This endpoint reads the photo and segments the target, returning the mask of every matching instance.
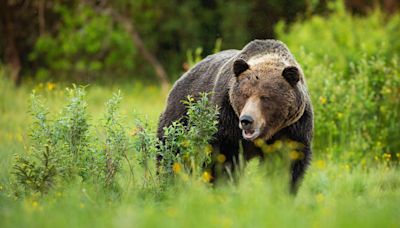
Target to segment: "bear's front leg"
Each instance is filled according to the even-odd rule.
[[[303,178],[306,170],[310,163],[311,157],[312,152],[309,144],[307,144],[298,152],[302,152],[302,156],[300,156],[300,159],[294,160],[291,165],[291,174],[290,191],[292,194],[296,194],[301,181]]]

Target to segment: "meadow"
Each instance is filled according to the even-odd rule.
[[[400,151],[400,72],[398,55],[400,48],[400,15],[388,17],[377,11],[366,17],[351,16],[341,8],[327,17],[314,16],[308,20],[297,22],[290,26],[279,24],[276,29],[279,38],[288,45],[304,69],[315,111],[315,136],[313,144],[314,156],[309,170],[296,196],[290,195],[287,188],[287,170],[276,165],[274,161],[262,163],[255,159],[241,167],[237,174],[237,180],[213,185],[203,171],[193,174],[174,166],[173,179],[165,183],[155,177],[155,159],[147,158],[148,165],[143,165],[143,151],[138,151],[137,142],[147,143],[154,136],[158,118],[165,105],[166,94],[157,87],[136,82],[106,86],[93,84],[84,88],[87,94],[82,99],[87,102],[88,135],[104,137],[99,125],[108,111],[105,104],[116,92],[121,91],[122,97],[119,110],[112,111],[121,114],[115,120],[121,123],[115,131],[124,139],[125,151],[115,174],[112,187],[96,182],[102,179],[86,179],[78,172],[72,171],[72,178],[58,179],[45,191],[30,188],[20,189],[28,186],[16,181],[15,168],[19,157],[31,157],[37,146],[32,131],[35,127],[30,98],[33,90],[41,97],[50,119],[69,114],[62,111],[71,100],[66,83],[27,83],[16,89],[5,77],[5,71],[0,71],[0,227],[191,227],[398,227],[400,223],[400,171],[399,167]],[[93,143],[100,148],[107,144]],[[114,146],[118,148],[120,141],[114,141]]]

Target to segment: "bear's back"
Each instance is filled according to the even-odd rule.
[[[200,92],[211,92],[215,79],[219,72],[222,66],[230,59],[237,55],[240,52],[237,50],[226,50],[210,55],[205,58],[194,66],[187,72],[175,83],[174,88],[184,92],[186,96],[189,95],[196,95]]]

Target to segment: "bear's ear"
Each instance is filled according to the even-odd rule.
[[[249,66],[245,60],[241,59],[238,59],[234,61],[233,66],[233,71],[236,77],[240,75],[242,73],[248,69],[249,69]]]
[[[300,79],[300,75],[299,70],[297,67],[293,66],[288,66],[290,67],[287,67],[283,70],[282,75],[288,82],[290,85],[295,86],[299,80]]]

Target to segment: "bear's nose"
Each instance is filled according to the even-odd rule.
[[[251,126],[254,121],[252,117],[248,115],[244,115],[239,118],[241,119],[239,119],[243,129],[245,129],[245,130],[251,127]]]

